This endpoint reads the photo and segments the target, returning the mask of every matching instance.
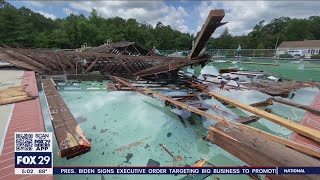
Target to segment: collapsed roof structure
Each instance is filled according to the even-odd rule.
[[[224,16],[224,10],[212,10],[209,15],[197,38],[196,43],[193,48],[189,57],[173,57],[159,56],[134,42],[122,42],[107,44],[97,47],[89,48],[79,51],[54,50],[48,49],[33,49],[11,48],[0,48],[0,58],[15,65],[15,66],[34,71],[39,74],[52,75],[62,74],[71,75],[90,75],[90,72],[97,71],[102,75],[112,75],[129,78],[144,77],[150,77],[157,78],[161,75],[171,75],[172,73],[176,75],[179,68],[189,65],[198,64],[204,65],[204,63],[208,58],[204,56],[200,57],[199,55],[205,44],[215,30],[217,28],[226,23],[221,23]]]
[[[208,129],[206,140],[211,141],[249,165],[254,166],[282,166],[286,167],[292,165],[316,167],[319,163],[320,152],[318,148],[312,148],[318,146],[320,141],[320,132],[311,125],[299,124],[256,107],[269,105],[265,102],[248,105],[211,91],[206,79],[202,80],[196,78],[183,76],[181,80],[189,89],[192,93],[180,96],[166,96],[146,88],[138,88],[132,83],[127,82],[125,78],[131,79],[140,77],[145,78],[155,78],[166,75],[179,75],[178,70],[185,66],[196,64],[204,64],[208,58],[199,56],[205,44],[217,27],[226,24],[221,22],[224,16],[224,10],[212,10],[202,28],[188,57],[172,57],[156,56],[146,49],[133,42],[124,42],[102,45],[102,46],[73,51],[42,49],[0,48],[0,58],[22,68],[34,71],[42,75],[55,75],[60,74],[71,75],[94,76],[93,72],[99,72],[102,76],[110,77],[113,81],[118,83],[117,87],[125,86],[145,95],[151,95],[165,101],[165,104],[177,107],[218,122],[218,123]],[[42,82],[51,117],[51,122],[58,142],[61,157],[69,158],[88,151],[91,147],[90,140],[85,137],[83,132],[56,89],[55,83],[51,79],[47,79]],[[246,89],[256,90],[266,94],[287,96],[290,91],[302,87],[311,87],[314,83],[298,82],[267,83],[244,84],[247,86],[233,86],[232,88],[241,90]],[[295,133],[298,141],[283,138],[248,125],[252,122],[257,121],[260,117],[286,128],[290,129]],[[255,116],[235,116],[235,122],[223,115],[226,111],[207,104],[201,99],[204,95],[214,98],[227,105],[236,107],[254,114]],[[295,177],[288,175],[278,175],[270,176],[274,179],[316,179],[315,175],[301,175]],[[122,151],[140,143],[146,138],[119,148],[114,151]],[[223,111],[222,115],[215,115],[205,112],[209,108]],[[309,111],[320,113],[311,107],[303,106],[299,104],[290,104],[296,107],[301,107]],[[273,101],[290,105],[287,101],[272,98]],[[195,89],[200,90],[201,94],[193,93]],[[224,72],[236,72],[236,69],[228,70]],[[299,140],[304,138],[309,141],[304,141]]]
[[[0,58],[16,66],[17,67],[33,71],[40,75],[52,76],[53,75],[73,75],[77,78],[80,76],[94,76],[96,72],[106,78],[111,78],[115,76],[124,77],[129,79],[144,78],[157,78],[160,76],[169,76],[173,75],[178,76],[178,70],[185,66],[197,64],[203,64],[209,59],[205,56],[199,55],[204,46],[216,28],[226,23],[220,23],[224,16],[224,10],[212,10],[198,37],[190,57],[172,57],[160,56],[133,42],[121,42],[110,44],[105,44],[99,47],[87,48],[83,48],[79,50],[60,50],[42,49],[4,48],[0,48]],[[83,132],[56,89],[54,80],[46,78],[42,83],[51,116],[51,121],[59,147],[61,157],[65,157],[70,158],[83,153],[89,151],[91,147],[90,143],[85,137]]]
[[[123,42],[119,42],[101,45],[102,46],[86,48],[84,51],[88,52],[107,53],[115,54],[130,55],[135,55],[144,56],[151,55],[150,51],[144,47],[142,46],[141,46],[135,42],[129,42],[125,41]]]

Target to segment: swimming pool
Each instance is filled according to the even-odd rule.
[[[93,145],[90,152],[68,160],[57,157],[58,148],[55,141],[54,148],[54,166],[145,166],[149,165],[172,166],[180,166],[193,165],[197,160],[204,159],[216,166],[242,166],[246,164],[216,145],[203,140],[206,135],[207,128],[216,122],[193,114],[188,118],[182,119],[160,100],[142,95],[135,92],[107,91],[103,90],[108,81],[102,82],[84,82],[78,85],[82,88],[65,87],[60,93],[84,132]],[[55,179],[67,179],[71,178],[84,179],[101,179],[105,178],[126,179],[180,179],[186,177],[185,175],[152,175],[103,175],[56,175]],[[246,91],[230,91],[214,90],[221,94],[232,98],[244,103],[248,104],[266,100],[269,96],[260,92],[250,90]],[[264,119],[261,119],[249,125],[286,138],[291,136],[292,131]],[[275,103],[270,107],[274,113],[279,114],[293,121],[299,122],[306,111]],[[250,70],[260,70],[274,68],[274,72],[280,72],[293,79],[299,70],[297,64],[291,64],[278,67],[266,67],[238,64],[242,68]],[[296,91],[292,101],[307,105],[311,103],[315,95],[319,90],[315,88],[305,88]],[[216,74],[220,68],[235,67],[235,64],[212,63],[207,64],[204,68],[196,67],[194,72],[199,74]],[[47,131],[53,131],[46,105],[43,92],[40,92],[41,104]],[[207,99],[206,103],[219,106],[231,114],[242,114],[251,115],[249,112],[227,109],[219,102],[213,99]],[[175,157],[181,156],[179,161],[175,160],[159,145],[163,144]],[[212,175],[211,177],[217,176],[221,179],[234,179],[235,175]],[[184,93],[178,91],[174,92],[161,91],[164,95]],[[128,149],[123,147],[136,142],[141,142]],[[313,74],[319,72],[317,68],[307,75],[313,78]],[[210,108],[207,113],[222,115]],[[289,68],[294,72],[282,72],[281,68]],[[239,179],[251,179],[245,175],[235,177]],[[300,77],[300,79],[307,79],[310,77]]]

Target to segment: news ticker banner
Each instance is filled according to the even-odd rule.
[[[15,174],[53,174],[52,148],[53,143],[52,142],[52,132],[16,132],[15,135]]]
[[[15,134],[15,174],[88,174],[176,174],[248,174],[320,174],[320,167],[53,167],[52,150],[52,132],[35,133],[28,132],[22,133],[20,132]]]
[[[221,174],[320,174],[320,167],[271,167],[273,168],[267,167],[223,167],[80,167],[54,167],[54,174],[176,174]]]

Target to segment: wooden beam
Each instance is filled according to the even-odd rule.
[[[46,79],[42,81],[42,85],[51,119],[52,126],[57,140],[59,151],[59,157],[65,157],[68,159],[87,152],[91,149],[91,145],[89,141],[86,137],[80,126],[65,103],[63,99],[57,90],[55,86],[56,86],[52,79]]]
[[[266,99],[268,100],[256,103],[250,104],[250,106],[257,107],[263,107],[271,105],[273,105],[273,103],[271,99]]]
[[[86,73],[91,70],[94,65],[98,62],[99,58],[96,58],[89,66],[83,73],[85,74]]]
[[[282,138],[265,132],[243,124],[233,122],[223,117],[216,116],[211,114],[209,114],[196,108],[191,107],[184,104],[169,97],[160,94],[147,88],[144,88],[145,91],[160,98],[178,106],[191,112],[201,115],[210,119],[213,120],[220,122],[229,126],[233,126],[244,131],[247,130],[242,127],[249,127],[246,129],[254,129],[265,137],[271,140],[290,147],[299,151],[302,152],[318,157],[320,157],[320,155],[318,151],[310,147],[288,140]]]
[[[140,70],[137,71],[136,68],[134,68],[131,62],[130,62],[125,58],[121,61],[125,62],[127,67],[132,70],[133,74],[134,73],[138,72]]]
[[[57,55],[54,56],[57,58],[57,59],[64,73],[66,74],[65,68],[64,67]]]
[[[195,83],[190,82],[188,83],[199,89],[205,92],[206,92],[213,97],[217,99],[219,99],[227,103],[247,111],[257,115],[275,123],[292,130],[304,136],[314,140],[318,142],[320,142],[320,131],[313,128],[308,127],[283,118],[267,112],[251,106],[242,103],[221,95],[215,92],[209,91],[203,86],[195,84]]]
[[[132,74],[134,73],[124,64],[123,60],[118,58],[118,60],[123,68],[129,73]]]
[[[259,117],[255,116],[244,117],[240,116],[241,117],[234,119],[239,123],[244,124],[248,124],[256,121],[259,120]]]
[[[189,59],[191,59],[197,57],[200,53],[201,51],[204,47],[206,43],[209,39],[214,31],[221,25],[221,22],[225,15],[225,14],[224,10],[211,10],[205,22],[202,27],[201,31],[200,31],[193,47],[188,58]]]
[[[251,166],[259,166],[282,167],[289,167],[294,165],[298,167],[306,166],[313,167],[319,167],[319,160],[315,158],[311,157],[287,147],[257,135],[248,130],[246,131],[239,131],[238,129],[230,128],[222,124],[218,124],[208,129],[208,139]],[[296,175],[294,176],[286,174],[281,175],[272,175],[272,179],[289,179],[287,180],[296,179],[317,179],[317,175]]]
[[[172,103],[182,108],[194,113],[204,116],[208,118],[219,122],[224,123],[229,120],[222,117],[220,117],[210,114],[205,113],[205,112],[193,107],[189,106],[185,104],[175,100],[171,98],[160,94],[147,88],[144,88],[144,89],[146,92],[156,96],[162,99]]]
[[[319,150],[307,145],[301,144],[287,139],[281,138],[278,136],[264,132],[264,131],[254,128],[250,126],[239,124],[239,125],[235,127],[243,131],[250,131],[255,134],[263,137],[278,143],[292,148],[304,153],[307,154],[320,158],[320,152]]]
[[[68,58],[66,58],[63,56],[61,56],[64,61],[70,66],[71,70],[75,73],[77,73],[75,67],[75,65],[70,62]],[[59,54],[58,56],[60,57]]]
[[[44,65],[21,53],[10,50],[5,50],[1,48],[0,50],[4,53],[14,58],[31,65],[41,69],[41,70],[45,70],[49,68],[45,66]],[[5,58],[4,60],[6,60]]]
[[[313,107],[300,104],[292,102],[279,98],[269,98],[268,100],[274,101],[279,103],[283,104],[297,108],[298,108],[309,111],[310,112],[317,115],[320,115],[320,110],[313,108]]]
[[[47,66],[46,65],[45,65],[47,61],[42,59],[38,56],[35,56],[30,53],[27,52],[29,51],[17,51],[20,53],[30,58],[31,59],[32,59],[46,66],[47,68],[48,67],[49,72],[50,71],[53,70],[57,68],[56,66],[51,66],[54,64],[50,64]]]
[[[124,85],[125,86],[126,86],[144,95],[146,95],[146,93],[145,93],[141,90],[140,89],[133,86],[127,82],[118,77],[115,76],[111,76],[111,79],[116,81]]]

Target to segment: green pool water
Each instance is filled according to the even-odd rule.
[[[212,164],[219,166],[226,165],[231,166],[246,165],[244,163],[217,146],[201,139],[206,135],[206,131],[199,116],[193,115],[188,119],[180,120],[177,115],[171,112],[169,107],[164,107],[160,101],[139,94],[134,92],[114,92],[92,91],[68,91],[60,92],[71,111],[75,117],[80,117],[87,119],[80,123],[81,128],[92,141],[92,150],[85,154],[68,160],[57,157],[58,148],[56,142],[54,145],[54,166],[146,166],[150,159],[159,162],[161,166],[179,166],[192,165],[199,159],[206,159]],[[171,175],[152,176],[144,175],[116,175],[105,175],[106,179],[112,178],[121,179],[179,179],[185,177],[184,175],[175,176]],[[45,118],[46,130],[53,131],[43,93],[40,93],[42,109]],[[55,179],[67,179],[71,178],[84,179],[101,179],[101,175],[89,175],[85,176],[71,175],[56,175]],[[142,145],[136,146],[121,152],[113,152],[118,148],[145,138],[147,138]],[[183,161],[177,162],[158,145],[163,143],[169,151],[175,156],[179,155],[183,157]],[[220,176],[224,179],[232,179],[232,176]],[[239,176],[239,179],[248,179],[248,176]]]
[[[162,166],[178,166],[193,165],[198,159],[207,159],[209,163],[218,166],[241,166],[246,164],[217,146],[202,139],[207,133],[207,128],[216,122],[203,118],[193,114],[190,118],[180,119],[176,114],[172,112],[170,107],[164,106],[163,102],[155,98],[147,97],[135,92],[106,91],[104,88],[107,82],[84,82],[75,87],[66,86],[60,93],[73,114],[79,121],[82,129],[91,141],[92,145],[92,150],[85,154],[68,160],[57,157],[58,148],[56,141],[53,148],[54,154],[54,166],[146,166],[149,160],[151,159],[157,162]],[[189,179],[184,175],[104,175],[57,175],[54,179],[70,179],[72,178],[81,179]],[[247,104],[263,101],[269,97],[268,95],[254,91],[230,91],[214,90],[221,94],[230,97]],[[293,121],[299,122],[306,111],[275,103],[271,107],[273,112],[279,114]],[[289,138],[293,132],[278,125],[264,119],[261,119],[251,125],[277,135]],[[309,106],[319,89],[305,88],[296,91],[294,97],[290,100]],[[195,73],[199,75],[202,73],[216,73],[220,68],[231,67],[235,64],[209,63],[205,68],[195,67]],[[43,92],[39,93],[47,131],[53,131],[48,112]],[[250,113],[242,111],[224,108],[221,103],[213,99],[207,99],[206,103],[219,106],[231,114],[240,113],[251,115]],[[216,176],[223,180],[240,179],[251,179],[247,176],[243,175],[239,176],[229,175],[212,175],[205,179],[212,179]],[[143,144],[125,150],[120,152],[114,151],[118,148],[141,140],[145,139]],[[183,161],[174,161],[172,157],[164,151],[159,144],[163,144],[175,157],[181,156]],[[290,65],[293,72],[289,72],[283,73],[287,76],[293,77],[300,70],[293,68],[296,64]],[[242,68],[250,68],[261,70],[259,66],[246,65]],[[183,92],[169,92],[161,91],[164,95],[173,94],[180,94]],[[211,114],[222,115],[210,108],[207,112]],[[316,70],[312,70],[310,77],[299,77],[308,79],[313,78],[312,74],[320,71]],[[203,177],[197,175],[194,179],[202,179]]]

